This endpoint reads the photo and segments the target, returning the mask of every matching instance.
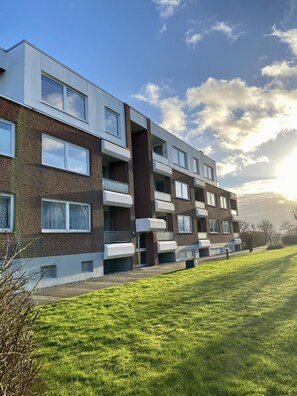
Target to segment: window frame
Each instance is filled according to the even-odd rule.
[[[87,99],[88,97],[74,88],[54,78],[46,73],[42,72],[41,75],[41,102],[45,104],[65,113],[82,121],[87,122],[88,117],[87,116]],[[52,81],[57,84],[59,84],[62,88],[62,108],[57,107],[43,99],[42,90],[42,77],[44,77]],[[69,90],[76,94],[84,99],[84,117],[82,118],[78,116],[73,114],[69,111],[68,98],[68,90]]]
[[[41,203],[41,232],[44,233],[91,233],[91,205],[87,203],[68,201],[57,200],[55,199],[42,198]],[[65,204],[65,229],[51,229],[43,228],[43,202],[52,202]],[[88,223],[89,227],[87,230],[79,229],[71,229],[70,226],[70,205],[76,205],[87,206],[88,208]]]
[[[193,221],[191,216],[181,215],[177,215],[177,219],[178,231],[179,234],[192,234],[193,232]],[[190,219],[190,229],[188,230],[186,230],[185,223],[185,218]],[[181,223],[181,219],[182,217],[183,229],[182,231],[179,226]]]
[[[222,226],[223,234],[230,234],[231,232],[231,226],[230,221],[223,220],[222,222]],[[225,231],[225,225],[228,224],[228,231]]]
[[[209,180],[214,181],[214,168],[211,166],[207,164],[204,164],[204,177]],[[212,174],[210,175],[209,176],[209,171]]]
[[[198,159],[194,157],[193,158],[193,172],[196,174],[200,175],[200,168],[199,159]]]
[[[218,219],[214,219],[210,218],[209,221],[209,233],[212,234],[219,234],[220,230],[219,224],[219,220]],[[211,228],[211,222],[216,222],[212,224],[217,224],[217,231],[212,231]]]
[[[52,136],[47,134],[42,134],[42,163],[43,165],[66,171],[75,173],[86,176],[90,176],[90,156],[89,149],[74,144],[63,140]],[[44,157],[43,142],[43,138],[51,139],[51,140],[64,144],[64,162],[65,166],[63,167],[58,166],[45,162]],[[69,151],[69,147],[72,147],[86,152],[86,162],[87,160],[86,169],[86,173],[77,171],[72,169],[69,169],[69,154],[68,156]]]
[[[206,201],[208,206],[217,207],[217,194],[213,192],[207,191],[206,194]]]
[[[120,114],[109,108],[110,107],[105,106],[104,109],[104,128],[105,132],[111,135],[119,138],[121,137],[120,120]],[[107,131],[106,124],[106,112],[112,113],[111,114],[116,116],[117,122],[117,134],[114,133],[108,130]]]
[[[0,198],[3,197],[7,197],[10,199],[9,206],[10,206],[9,211],[10,209],[9,218],[9,227],[7,228],[1,228],[0,226],[0,233],[7,232],[13,232],[14,228],[14,196],[13,194],[5,193],[0,192]]]
[[[173,151],[172,156],[172,160],[173,164],[178,166],[184,169],[188,169],[187,153],[180,149],[174,146],[172,148]],[[181,165],[180,156],[182,153],[184,156],[185,162],[185,166]],[[174,162],[174,152],[178,153],[177,154],[177,158],[178,162]]]
[[[223,196],[220,196],[220,208],[223,209],[227,210],[229,209],[228,204],[228,202],[227,197]],[[226,205],[222,204],[222,202],[225,202]]]
[[[15,145],[16,147],[15,138],[15,123],[8,121],[4,119],[0,118],[0,122],[1,122],[10,126],[11,126],[10,134],[11,142],[11,152],[9,153],[2,151],[1,150],[1,144],[0,147],[0,155],[7,156],[5,157],[15,158]]]
[[[175,182],[175,192],[176,198],[187,200],[190,200],[190,188],[189,184],[181,182],[177,180]],[[181,184],[180,185],[181,196],[178,195],[178,193],[177,184]],[[187,193],[187,197],[185,197],[183,193],[184,191],[183,187],[186,186]]]

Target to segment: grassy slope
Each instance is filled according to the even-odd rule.
[[[260,253],[202,265],[197,268],[132,283],[92,293],[85,296],[42,307],[37,332],[42,346],[38,354],[45,360],[43,373],[49,385],[48,395],[88,396],[93,395],[200,395],[297,395],[297,246],[280,250]]]

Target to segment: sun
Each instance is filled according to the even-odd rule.
[[[277,170],[277,176],[276,183],[278,191],[288,199],[291,200],[297,200],[297,146],[292,152],[288,154],[285,158],[280,164],[279,168]]]

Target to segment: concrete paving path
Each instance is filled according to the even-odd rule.
[[[60,301],[66,298],[83,295],[98,290],[142,279],[186,269],[185,262],[182,262],[165,264],[161,264],[153,267],[142,267],[130,271],[112,274],[84,281],[61,285],[35,291],[33,295],[33,299],[36,305],[41,305]],[[211,261],[221,260],[226,258],[225,254],[216,256],[199,258],[198,261],[199,264],[205,263]],[[229,255],[231,260],[233,256],[252,254],[247,251],[241,251],[243,252],[232,253]],[[255,248],[253,251],[266,250],[266,247]]]

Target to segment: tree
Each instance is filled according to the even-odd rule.
[[[260,230],[264,233],[266,241],[267,243],[268,241],[270,246],[272,243],[272,238],[274,230],[274,225],[268,220],[261,220],[263,221],[258,224],[259,231]]]
[[[11,254],[12,245],[4,234],[0,234],[0,343],[0,395],[7,396],[32,396],[41,394],[41,386],[40,381],[37,376],[40,366],[31,355],[36,347],[33,337],[33,325],[37,317],[38,313],[34,308],[31,297],[31,293],[25,291],[25,286],[29,280],[26,276],[22,267],[15,268],[15,261],[19,255],[24,249],[14,250]]]
[[[239,226],[240,232],[242,232],[246,231],[250,229],[250,225],[247,221],[243,220],[241,221],[239,221]]]
[[[292,222],[288,221],[283,221],[279,229],[281,230],[279,231],[283,231],[287,233],[291,233],[291,232],[296,230],[296,227]]]
[[[297,204],[293,209],[292,207],[292,211],[294,219],[297,221]]]

